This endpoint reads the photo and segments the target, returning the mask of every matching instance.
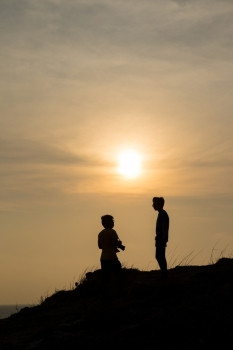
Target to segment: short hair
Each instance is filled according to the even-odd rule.
[[[107,228],[112,227],[112,223],[114,222],[114,217],[112,215],[106,214],[107,215],[103,215],[101,218],[102,223],[103,227]]]
[[[153,197],[153,203],[159,203],[159,205],[163,207],[165,203],[165,199],[162,197]]]

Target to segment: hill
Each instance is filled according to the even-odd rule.
[[[116,296],[113,282],[109,298],[103,300],[100,293],[100,270],[87,273],[85,277],[74,289],[66,291],[59,291],[48,297],[40,304],[29,308],[25,308],[7,318],[0,321],[0,350],[57,349],[93,349],[97,347],[103,349],[137,348],[150,349],[159,349],[170,348],[179,350],[184,349],[211,349],[215,347],[232,346],[233,304],[233,259],[223,258],[214,263],[206,266],[179,266],[169,270],[169,276],[167,280],[160,280],[160,270],[145,271],[124,268],[125,284],[125,293],[121,296]]]

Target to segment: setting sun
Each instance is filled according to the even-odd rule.
[[[120,153],[119,158],[119,162],[118,171],[119,173],[127,178],[134,178],[138,176],[141,172],[141,157],[139,153],[135,151],[131,150],[125,150]]]

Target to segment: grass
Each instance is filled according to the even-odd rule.
[[[70,285],[68,289],[64,288],[64,289],[55,289],[53,293],[48,293],[45,295],[40,297],[39,301],[39,305],[43,304],[48,298],[57,293],[68,290],[69,291],[75,290],[78,286],[83,285],[86,281],[86,277],[88,273],[93,273],[101,268],[93,265],[93,267],[84,269],[77,279],[73,281]],[[168,269],[172,269],[176,267],[187,266],[191,266],[192,262],[201,252],[194,254],[194,250],[182,258],[181,259],[173,253],[169,258],[168,263]],[[221,250],[217,259],[215,256],[216,246],[214,246],[211,252],[208,265],[212,265],[222,258],[233,258],[233,251],[227,253],[227,247]],[[152,271],[150,270],[141,270],[133,265],[129,265],[126,263],[122,263],[122,268],[129,270],[134,270],[139,272],[142,271]],[[154,260],[155,265],[157,260]],[[159,266],[158,269],[159,271]],[[151,269],[154,270],[156,269]]]
[[[69,291],[57,291],[52,295],[41,299],[41,305],[23,310],[7,319],[0,321],[0,350],[19,349],[65,349],[80,348],[91,349],[101,347],[101,349],[118,349],[123,346],[128,348],[141,347],[146,350],[170,348],[184,350],[210,349],[216,346],[222,348],[231,342],[231,332],[233,317],[233,304],[232,300],[233,288],[233,260],[225,256],[227,251],[223,250],[219,259],[214,265],[214,256],[217,251],[211,251],[210,265],[196,266],[187,266],[192,260],[193,252],[180,260],[173,258],[174,265],[169,272],[169,278],[165,281],[160,278],[159,270],[141,271],[133,266],[123,266],[126,279],[126,290],[124,295],[119,297],[114,293],[106,300],[101,297],[99,285],[100,275],[100,268],[85,269],[79,277],[76,288],[72,287]]]

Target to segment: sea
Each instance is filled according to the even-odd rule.
[[[0,319],[3,319],[8,317],[18,312],[23,308],[33,306],[29,304],[21,304],[19,305],[0,305]]]

